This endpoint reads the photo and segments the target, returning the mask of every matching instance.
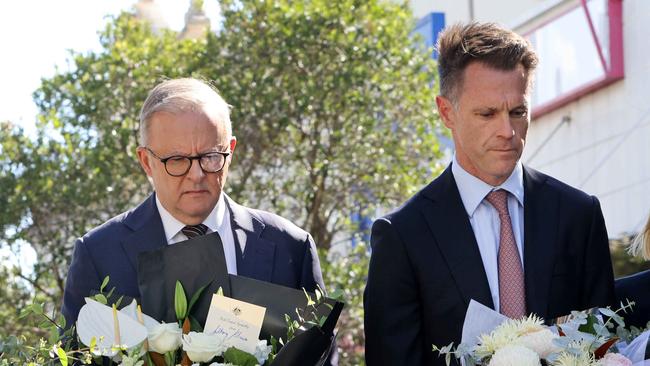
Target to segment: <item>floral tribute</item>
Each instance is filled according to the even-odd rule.
[[[173,366],[177,365],[246,366],[271,365],[280,347],[292,340],[298,330],[313,326],[318,326],[321,319],[314,318],[316,309],[324,298],[318,289],[314,300],[306,291],[307,308],[296,309],[298,321],[286,315],[288,333],[286,339],[259,340],[253,353],[229,346],[225,334],[206,333],[189,313],[207,285],[200,289],[188,302],[182,284],[177,281],[173,305],[178,321],[171,323],[160,322],[142,312],[140,307],[135,300],[118,311],[122,298],[109,305],[107,300],[113,292],[103,293],[108,281],[108,276],[103,283],[99,294],[85,299],[86,303],[80,310],[76,326],[66,329],[64,318],[55,319],[45,314],[42,304],[34,304],[23,311],[22,318],[33,315],[44,320],[53,330],[49,340],[42,340],[38,347],[22,346],[18,340],[13,344],[0,344],[0,365],[26,364],[31,365],[105,364],[107,360],[112,364],[128,366]]]
[[[520,319],[507,319],[490,331],[481,334],[475,342],[462,343],[454,348],[453,344],[440,348],[433,346],[433,351],[444,357],[448,366],[453,358],[459,360],[465,366],[536,366],[540,365],[555,366],[629,366],[644,365],[643,357],[634,361],[627,357],[633,353],[625,350],[638,349],[640,341],[644,341],[643,350],[647,347],[649,330],[641,334],[641,330],[634,328],[630,330],[626,329],[623,318],[620,314],[633,306],[633,302],[629,302],[616,311],[606,308],[601,308],[588,311],[574,311],[569,316],[558,319],[554,326],[546,326],[541,318],[533,315]]]

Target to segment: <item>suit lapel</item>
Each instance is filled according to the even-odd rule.
[[[559,206],[559,195],[548,187],[545,176],[531,169],[524,168],[524,266],[527,309],[529,313],[534,313],[542,317],[547,317],[550,286],[555,255],[555,246],[557,241]]]
[[[437,180],[431,183],[422,193],[429,199],[423,206],[422,213],[431,231],[433,237],[431,241],[437,244],[445,260],[453,278],[463,297],[466,304],[472,299],[492,308],[494,307],[489,286],[477,242],[453,176],[450,165]]]
[[[242,255],[242,260],[238,264],[237,273],[240,275],[264,281],[271,282],[273,274],[273,267],[276,244],[263,238],[262,235],[265,225],[260,220],[253,216],[247,208],[239,205],[233,201],[227,196],[225,196],[231,217],[231,224],[235,241],[235,245],[245,245]]]
[[[155,194],[153,194],[139,206],[127,215],[123,223],[132,230],[132,234],[124,238],[121,243],[122,247],[134,269],[137,270],[138,254],[141,252],[152,250],[162,247],[166,244],[165,234],[161,219],[156,206],[155,199]]]

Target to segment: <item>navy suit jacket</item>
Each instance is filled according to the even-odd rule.
[[[631,312],[623,315],[625,320],[626,326],[635,326],[641,328],[645,328],[650,320],[650,270],[646,270],[626,277],[620,278],[615,281],[616,294],[619,301],[631,300],[635,302]]]
[[[138,253],[155,249],[167,245],[163,225],[155,201],[155,194],[151,194],[144,202],[134,209],[119,215],[87,233],[75,243],[72,260],[66,282],[62,310],[69,327],[76,321],[80,309],[85,303],[84,298],[98,291],[105,276],[110,276],[109,289],[115,286],[115,293],[139,299],[137,272],[137,261]],[[310,235],[286,219],[264,211],[252,209],[239,205],[225,195],[231,218],[231,224],[236,244],[245,243],[242,263],[238,263],[238,275],[244,276],[293,288],[304,288],[308,291],[314,291],[318,285],[324,288],[320,265],[313,239]]]
[[[488,282],[474,234],[450,167],[441,175],[394,212],[376,221],[373,225],[371,238],[372,252],[364,298],[367,365],[444,365],[444,358],[432,351],[432,344],[441,347],[453,342],[457,345],[460,341],[464,317],[471,298],[494,309]],[[528,311],[548,319],[568,314],[574,310],[614,304],[614,284],[606,230],[601,210],[597,199],[541,173],[524,167],[524,260],[526,303]]]

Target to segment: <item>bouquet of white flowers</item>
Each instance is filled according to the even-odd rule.
[[[433,350],[445,356],[448,366],[453,356],[466,366],[476,365],[497,366],[535,366],[539,365],[568,366],[621,366],[644,365],[645,354],[638,351],[647,349],[649,331],[639,334],[625,329],[623,317],[619,315],[634,304],[632,303],[623,304],[617,312],[605,307],[588,311],[574,311],[569,316],[558,318],[553,326],[546,326],[541,318],[533,315],[520,319],[508,319],[490,309],[472,301],[468,310],[463,331],[463,341],[455,349],[453,344],[440,348],[433,346]]]

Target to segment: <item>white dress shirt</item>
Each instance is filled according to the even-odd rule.
[[[463,204],[469,218],[479,249],[490,288],[495,310],[499,312],[498,254],[500,235],[500,221],[496,209],[484,199],[493,190],[503,189],[509,192],[508,199],[508,210],[510,215],[513,233],[518,249],[523,268],[524,202],[523,171],[522,163],[518,162],[509,178],[499,186],[494,187],[473,176],[461,167],[454,154],[452,165],[452,173],[456,182]]]
[[[228,274],[237,274],[237,266],[234,236],[231,226],[229,211],[225,201],[224,194],[221,194],[217,203],[209,215],[202,223],[208,227],[207,233],[218,232],[222,241],[227,267]],[[174,244],[188,239],[181,231],[186,225],[179,221],[166,210],[161,203],[156,194],[156,203],[162,222],[166,238],[168,244]],[[245,244],[241,243],[243,254]]]

